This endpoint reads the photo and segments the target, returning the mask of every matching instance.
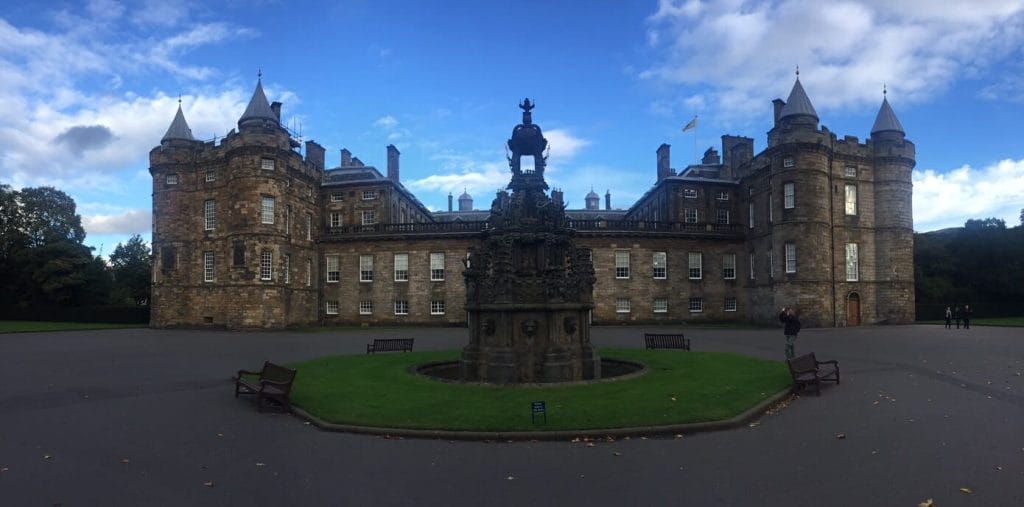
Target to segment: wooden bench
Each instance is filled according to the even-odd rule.
[[[261,371],[255,371],[239,370],[236,379],[235,396],[253,394],[257,396],[257,408],[261,413],[264,403],[269,402],[274,402],[278,404],[285,410],[290,412],[291,408],[288,397],[294,381],[296,370],[288,368],[266,361]],[[254,382],[244,377],[244,375],[258,375],[258,379]]]
[[[690,350],[690,340],[684,338],[684,334],[659,334],[645,333],[644,337],[646,349],[673,349]]]
[[[367,345],[367,354],[378,352],[390,352],[397,351],[410,352],[413,348],[414,338],[391,338],[389,339],[374,339],[372,343]]]
[[[837,360],[823,361],[818,361],[812,352],[787,361],[792,377],[794,383],[793,390],[794,392],[802,388],[813,384],[816,390],[816,394],[820,397],[820,386],[821,382],[834,382],[838,384],[840,381],[840,374]]]

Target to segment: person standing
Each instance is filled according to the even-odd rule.
[[[779,322],[784,325],[784,333],[786,340],[785,353],[787,360],[793,359],[795,355],[795,344],[801,325],[794,309],[783,307],[779,315]]]
[[[959,306],[957,306],[954,310],[954,317],[956,325],[956,329],[960,329],[961,317],[961,310]]]
[[[951,329],[952,311],[951,309],[948,305],[945,309],[945,328],[947,329]]]
[[[969,305],[965,305],[962,314],[963,321],[964,325],[964,329],[970,329],[970,320],[972,312]]]

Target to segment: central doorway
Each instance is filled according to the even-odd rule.
[[[858,326],[861,324],[860,317],[860,298],[858,293],[853,292],[848,295],[847,302],[847,326]]]

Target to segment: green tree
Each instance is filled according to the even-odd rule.
[[[965,224],[965,230],[991,229],[1006,229],[1005,220],[992,217],[984,219],[968,219]]]
[[[131,304],[141,306],[147,305],[150,297],[152,261],[150,248],[140,236],[136,233],[124,244],[119,243],[110,256],[110,264],[114,281],[111,297],[112,302],[116,304]]]
[[[72,198],[63,192],[52,187],[23,188],[18,196],[22,214],[23,230],[28,237],[29,246],[34,247],[61,241],[69,241],[73,243],[82,244],[86,236],[85,232],[81,224],[81,218],[76,211],[76,204]]]
[[[21,208],[18,202],[18,192],[14,190],[8,185],[0,185],[0,305],[11,305],[16,303],[21,292],[20,277],[22,270],[17,254],[27,246],[27,236],[23,231],[23,221]]]

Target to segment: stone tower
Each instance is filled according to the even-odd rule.
[[[553,199],[546,196],[544,176],[546,141],[539,126],[532,123],[531,110],[533,106],[527,98],[522,104],[523,122],[515,128],[508,144],[512,177],[508,187],[513,193],[499,192],[492,205],[489,226],[482,234],[481,246],[470,250],[465,277],[470,342],[463,350],[460,366],[462,380],[479,380],[496,383],[558,382],[600,378],[600,360],[590,341],[589,313],[593,306],[594,273],[589,250],[576,247],[573,238],[574,231],[567,226],[561,192],[553,192]],[[528,168],[523,166],[524,157],[531,157],[533,162]]]
[[[318,190],[323,168],[323,148],[311,141],[306,143],[306,160],[297,152],[300,145],[280,123],[280,103],[268,104],[260,79],[243,115],[238,119],[238,127],[218,142],[194,140],[180,107],[160,145],[150,151],[150,172],[153,177],[153,248],[155,255],[151,326],[162,327],[200,324],[238,328],[279,327],[317,322],[318,316],[317,286],[313,278],[317,256],[314,242],[319,221]]]

